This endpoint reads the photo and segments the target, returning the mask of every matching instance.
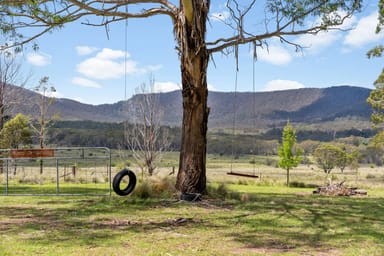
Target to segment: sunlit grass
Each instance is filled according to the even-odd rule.
[[[151,196],[144,199],[139,192],[128,197],[110,196],[93,197],[89,196],[0,196],[0,255],[169,255],[338,255],[384,255],[384,185],[381,168],[362,167],[357,171],[347,170],[343,173],[336,169],[328,176],[315,166],[301,166],[291,171],[291,181],[305,186],[299,187],[285,185],[285,170],[259,163],[266,159],[262,158],[250,163],[252,156],[245,156],[234,161],[224,156],[208,156],[207,172],[210,195],[204,197],[203,201],[194,203],[179,201],[177,194],[173,192],[161,194],[160,189],[169,186],[169,181],[174,182],[175,175],[168,175],[176,161],[176,153],[172,155],[163,159],[163,166],[157,170],[157,176],[153,178],[158,190],[151,189]],[[323,185],[330,179],[334,182],[341,182],[345,180],[346,184],[363,188],[368,191],[368,196],[358,197],[336,197],[313,195],[311,185]],[[107,183],[73,183],[68,181],[62,183],[60,189],[74,190],[76,186],[83,185],[77,193],[102,190]],[[13,183],[14,187],[35,191],[56,191],[56,183],[46,182],[42,184]],[[231,168],[240,172],[256,173],[260,178],[248,178],[226,175]],[[138,174],[138,192],[143,181],[134,164],[131,168]]]
[[[23,197],[19,196],[3,197],[0,204],[0,254],[5,255],[71,255],[300,255],[382,255],[384,251],[384,199],[370,196],[361,198],[341,197],[325,197],[312,195],[308,189],[241,185],[227,185],[231,193],[246,193],[250,195],[247,201],[242,201],[233,196],[226,199],[207,198],[200,203],[190,203],[179,201],[175,196],[167,199],[155,198],[145,200],[134,197]]]

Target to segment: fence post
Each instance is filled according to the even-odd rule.
[[[59,161],[60,160],[56,159],[56,194],[59,194],[60,193],[59,186]]]
[[[8,195],[8,187],[9,183],[8,170],[8,158],[6,161],[6,195]]]

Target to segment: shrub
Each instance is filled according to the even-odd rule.
[[[142,199],[146,199],[152,197],[153,197],[152,188],[152,187],[149,182],[145,180],[145,181],[142,182],[138,184],[134,190],[134,195]]]
[[[376,176],[373,174],[367,174],[366,177],[366,179],[376,179]]]
[[[169,197],[169,195],[175,194],[176,190],[174,184],[174,178],[166,177],[158,177],[154,176],[149,179],[146,179],[136,185],[133,195],[138,197],[142,199],[153,198],[165,197]]]

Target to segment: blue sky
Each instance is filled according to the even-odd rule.
[[[24,48],[23,67],[25,74],[33,74],[24,87],[31,88],[36,86],[41,77],[48,76],[51,85],[57,89],[56,97],[73,99],[84,103],[95,104],[114,103],[131,97],[142,83],[149,84],[150,75],[154,76],[156,91],[165,92],[180,88],[180,71],[171,22],[168,17],[153,17],[147,19],[129,20],[127,24],[123,22],[113,24],[107,29],[82,25],[78,23],[66,25],[63,29],[57,30],[38,39],[39,49],[36,53],[28,47]],[[254,83],[256,91],[266,91],[310,87],[318,88],[341,85],[349,85],[373,88],[373,83],[384,66],[382,59],[367,59],[365,52],[383,41],[384,34],[378,35],[374,33],[377,22],[377,1],[365,1],[364,11],[347,21],[343,28],[355,28],[347,31],[332,31],[314,36],[307,35],[295,37],[293,41],[305,47],[303,51],[297,53],[291,45],[283,44],[273,39],[269,41],[269,49],[257,49],[258,58],[255,64],[255,79]],[[214,64],[211,60],[208,71],[208,82],[210,91],[235,91],[235,57],[218,53],[214,55]],[[248,46],[242,46],[239,54],[238,91],[253,91],[253,60],[251,51]],[[227,32],[227,28],[217,17],[226,17],[227,13],[224,7],[225,1],[216,0],[211,3],[210,23],[208,39],[217,37]],[[124,39],[127,31],[127,41]]]

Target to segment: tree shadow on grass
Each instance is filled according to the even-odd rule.
[[[52,199],[43,199],[31,205],[25,204],[18,205],[0,206],[0,236],[5,235],[15,237],[22,237],[23,241],[38,246],[70,246],[80,247],[87,246],[107,246],[120,243],[124,240],[128,241],[133,236],[168,231],[183,233],[189,229],[207,228],[210,224],[197,217],[184,217],[178,213],[178,209],[182,208],[186,205],[176,203],[176,201],[146,200],[111,198],[96,199],[88,198],[82,200],[64,197]],[[143,242],[149,244],[154,242],[149,239]],[[162,209],[166,209],[166,213],[161,213]]]
[[[219,246],[223,238],[241,245],[246,249],[246,253],[264,251],[275,253],[295,251],[302,252],[306,250],[329,253],[333,250],[341,250],[345,247],[359,247],[362,241],[369,246],[377,246],[378,250],[384,250],[384,198],[359,198],[331,197],[276,194],[253,194],[248,202],[215,200],[196,203],[180,203],[175,200],[141,200],[133,198],[124,199],[115,197],[96,198],[88,197],[79,198],[69,197],[44,198],[25,202],[19,201],[15,203],[0,205],[0,235],[15,237],[33,245],[49,247],[62,246],[74,247],[95,246],[119,246],[124,240],[139,239],[149,245],[159,238],[172,232],[180,234],[186,233],[195,238],[205,233],[209,233],[208,237]],[[192,241],[196,247],[198,242]]]
[[[316,250],[343,249],[350,246],[358,248],[363,241],[373,246],[379,246],[384,253],[383,243],[384,239],[384,198],[358,198],[285,195],[279,194],[258,194],[252,196],[253,200],[246,204],[237,206],[252,213],[245,217],[241,217],[236,220],[237,225],[241,225],[245,228],[239,232],[234,231],[228,235],[250,248],[266,248],[285,251],[290,249],[301,250],[312,248]]]

